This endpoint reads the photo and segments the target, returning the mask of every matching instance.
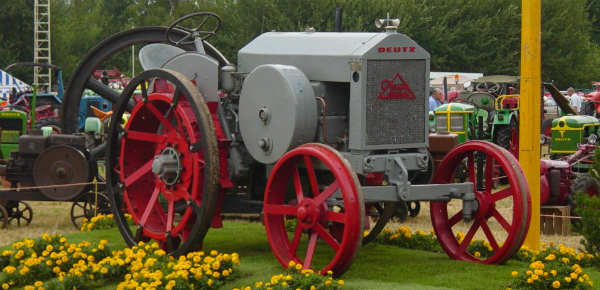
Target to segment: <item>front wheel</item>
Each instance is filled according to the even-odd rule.
[[[460,199],[449,202],[431,202],[430,212],[433,228],[443,250],[453,259],[479,262],[489,264],[495,264],[502,263],[511,258],[520,248],[528,230],[531,212],[531,203],[527,181],[519,163],[507,150],[488,142],[482,141],[470,141],[457,146],[449,152],[440,164],[433,181],[436,184],[445,184],[453,182],[453,173],[463,160],[466,160],[469,179],[473,184],[473,189],[478,206],[470,220],[464,222],[462,208]],[[494,173],[493,168],[494,164],[498,164],[507,174],[508,185],[501,190],[493,190]],[[485,154],[485,168],[482,182],[483,188],[477,188],[477,169],[475,162],[478,152]],[[469,248],[470,243],[477,238],[484,238],[489,252],[478,255]]]
[[[334,276],[339,276],[350,267],[360,248],[363,235],[364,205],[359,180],[344,157],[331,147],[320,144],[305,144],[287,153],[277,162],[270,175],[265,193],[264,206],[264,219],[268,240],[275,256],[284,267],[288,267],[291,261],[302,264],[304,269],[314,269],[323,275],[332,270]],[[288,236],[285,219],[297,219],[293,235]],[[310,185],[303,186],[300,176],[306,174]],[[295,205],[289,205],[285,200],[296,199]],[[316,164],[320,164],[319,169],[326,169],[317,171]],[[293,190],[287,192],[288,184]],[[340,195],[333,195],[338,191]]]

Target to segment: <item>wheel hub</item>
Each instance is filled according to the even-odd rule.
[[[306,198],[299,203],[297,210],[297,217],[300,224],[305,228],[312,228],[318,220],[320,211],[314,203],[312,199]]]
[[[158,176],[165,184],[169,185],[173,185],[177,183],[180,179],[180,174],[183,169],[181,165],[180,155],[178,151],[174,148],[169,147],[164,149],[163,149],[160,155],[155,156],[154,160],[152,164],[152,172]]]
[[[495,203],[490,203],[488,198],[492,196],[485,192],[477,192],[475,193],[476,197],[475,200],[477,204],[477,208],[475,212],[473,213],[472,218],[475,219],[484,218],[489,218],[491,215],[491,209],[495,207]]]

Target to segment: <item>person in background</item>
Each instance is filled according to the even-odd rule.
[[[579,112],[581,108],[581,98],[575,91],[571,86],[569,89],[568,87],[567,93],[570,97],[570,105],[574,108],[575,112]]]
[[[441,105],[442,105],[443,93],[441,89],[438,88],[433,91],[431,96],[429,98],[429,111],[435,111],[433,110]]]

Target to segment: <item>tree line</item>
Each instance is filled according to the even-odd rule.
[[[62,67],[66,79],[90,49],[107,37],[120,31],[142,26],[168,26],[175,20],[191,12],[208,11],[217,13],[223,20],[222,29],[209,41],[231,61],[235,63],[238,50],[261,33],[272,31],[303,31],[308,27],[314,27],[318,31],[333,31],[336,6],[343,9],[343,31],[375,32],[374,19],[385,17],[387,13],[402,20],[398,31],[411,37],[431,54],[431,71],[454,71],[517,75],[519,71],[521,6],[521,0],[276,0],[51,0],[52,63]],[[569,87],[590,88],[590,82],[600,80],[600,0],[542,0],[542,77],[544,81],[553,81],[561,88]],[[3,8],[0,12],[0,68],[13,63],[33,60],[33,0],[0,0]],[[131,73],[130,62],[124,54],[113,64],[125,73]],[[18,72],[16,76],[31,83],[32,72]]]

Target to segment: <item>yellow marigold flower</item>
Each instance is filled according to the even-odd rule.
[[[475,257],[478,258],[481,256],[480,252],[476,251],[474,254]]]
[[[251,287],[248,286],[243,289],[245,290],[251,290]]]
[[[215,271],[212,276],[217,279],[222,275],[220,273]]]
[[[210,253],[210,255],[215,256],[219,255],[217,254],[219,253],[215,250],[212,250]]]
[[[316,287],[313,285],[311,285],[310,290],[316,290]]]
[[[104,267],[103,268],[102,267],[100,271],[101,273],[102,274],[107,274],[108,273],[108,269]]]
[[[587,281],[588,284],[593,287],[594,285],[595,284],[591,281]]]
[[[30,285],[28,285],[24,287],[24,290],[35,290],[35,287]]]
[[[5,283],[6,284],[2,284],[2,289],[6,290],[10,288],[10,286],[9,285]]]
[[[329,280],[327,280],[325,283],[326,286],[329,286],[333,283]]]
[[[405,233],[404,236],[409,239],[412,237],[411,233]]]
[[[570,274],[570,278],[573,279],[577,279],[578,276],[576,272],[575,274],[574,272]]]
[[[547,278],[549,274],[548,272],[544,272],[543,275],[543,277]]]
[[[543,270],[536,269],[534,272],[535,274],[539,276],[542,275],[543,275]]]
[[[569,277],[565,277],[564,280],[569,283],[573,280]]]
[[[208,279],[207,284],[210,288],[211,287],[213,283],[213,280],[212,279]]]
[[[301,270],[303,266],[300,264],[296,264],[295,269],[297,270]]]
[[[559,289],[561,285],[560,282],[555,280],[552,284],[552,287],[556,289]]]
[[[527,283],[532,284],[533,283],[533,279],[529,278],[527,279]]]
[[[510,274],[514,277],[517,276],[519,273],[516,271],[514,271]]]
[[[41,281],[36,281],[34,284],[35,287],[41,287],[43,284],[43,282]]]
[[[554,254],[552,254],[548,255],[545,259],[545,260],[550,261],[554,260],[556,257]]]
[[[582,273],[582,269],[581,268],[578,268],[574,269],[574,272],[577,274],[581,274]]]
[[[535,274],[534,273],[531,277],[531,279],[536,280],[540,279],[539,278],[539,276]]]
[[[344,285],[344,280],[338,280],[338,284],[343,285]]]
[[[534,273],[532,271],[528,271],[525,273],[529,276],[530,276]]]

